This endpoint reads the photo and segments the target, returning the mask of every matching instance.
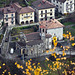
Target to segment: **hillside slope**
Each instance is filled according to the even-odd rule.
[[[37,1],[35,0],[0,0],[0,7],[8,6],[12,3],[16,2],[20,2],[18,3],[22,6],[26,6],[27,2],[26,4],[26,1],[29,3],[27,4],[31,6],[31,4],[33,1]]]

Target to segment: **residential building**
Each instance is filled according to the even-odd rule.
[[[15,25],[15,9],[13,7],[9,6],[9,7],[0,8],[0,12],[2,12],[0,14],[3,15],[3,19],[4,25],[8,26],[13,25]]]
[[[58,12],[63,14],[70,13],[74,12],[74,0],[48,0],[52,3],[55,4],[56,8],[56,9]]]
[[[3,16],[4,15],[0,14],[0,28],[2,26],[3,20]]]
[[[22,7],[18,4],[20,3],[15,3],[10,6],[13,6],[15,8],[16,12],[16,19],[19,24],[24,24],[33,23],[34,21],[34,9],[33,8],[29,6],[25,7]]]
[[[35,18],[37,18],[37,21],[41,21],[45,20],[54,19],[55,17],[55,6],[51,3],[49,1],[43,0],[36,0],[38,1],[34,1],[32,4],[32,7],[35,9],[36,13],[35,12],[36,16]]]
[[[42,40],[42,36],[40,36],[40,32],[32,32],[34,33],[26,34],[25,36],[25,40],[27,41],[22,41],[16,42],[16,51],[18,54],[19,55],[23,55],[24,54],[29,56],[30,55],[34,56],[38,56],[44,52],[45,51],[47,50],[45,49],[51,49],[52,45],[52,41],[51,36],[50,34],[46,34],[46,35]]]
[[[52,19],[48,21],[40,21],[39,24],[39,29],[41,33],[40,35],[43,36],[45,36],[45,34],[51,34],[53,39],[54,36],[56,36],[58,40],[62,40],[63,38],[63,29],[64,25],[63,25],[58,21],[56,19]]]

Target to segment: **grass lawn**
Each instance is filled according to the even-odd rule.
[[[62,24],[65,25],[65,26],[75,24],[75,23],[71,22],[66,22]]]

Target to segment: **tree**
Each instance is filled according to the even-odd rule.
[[[10,31],[11,33],[11,35],[15,35],[19,33],[20,29],[18,28],[14,28]]]

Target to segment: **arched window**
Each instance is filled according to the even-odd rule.
[[[43,31],[44,33],[44,28]]]

